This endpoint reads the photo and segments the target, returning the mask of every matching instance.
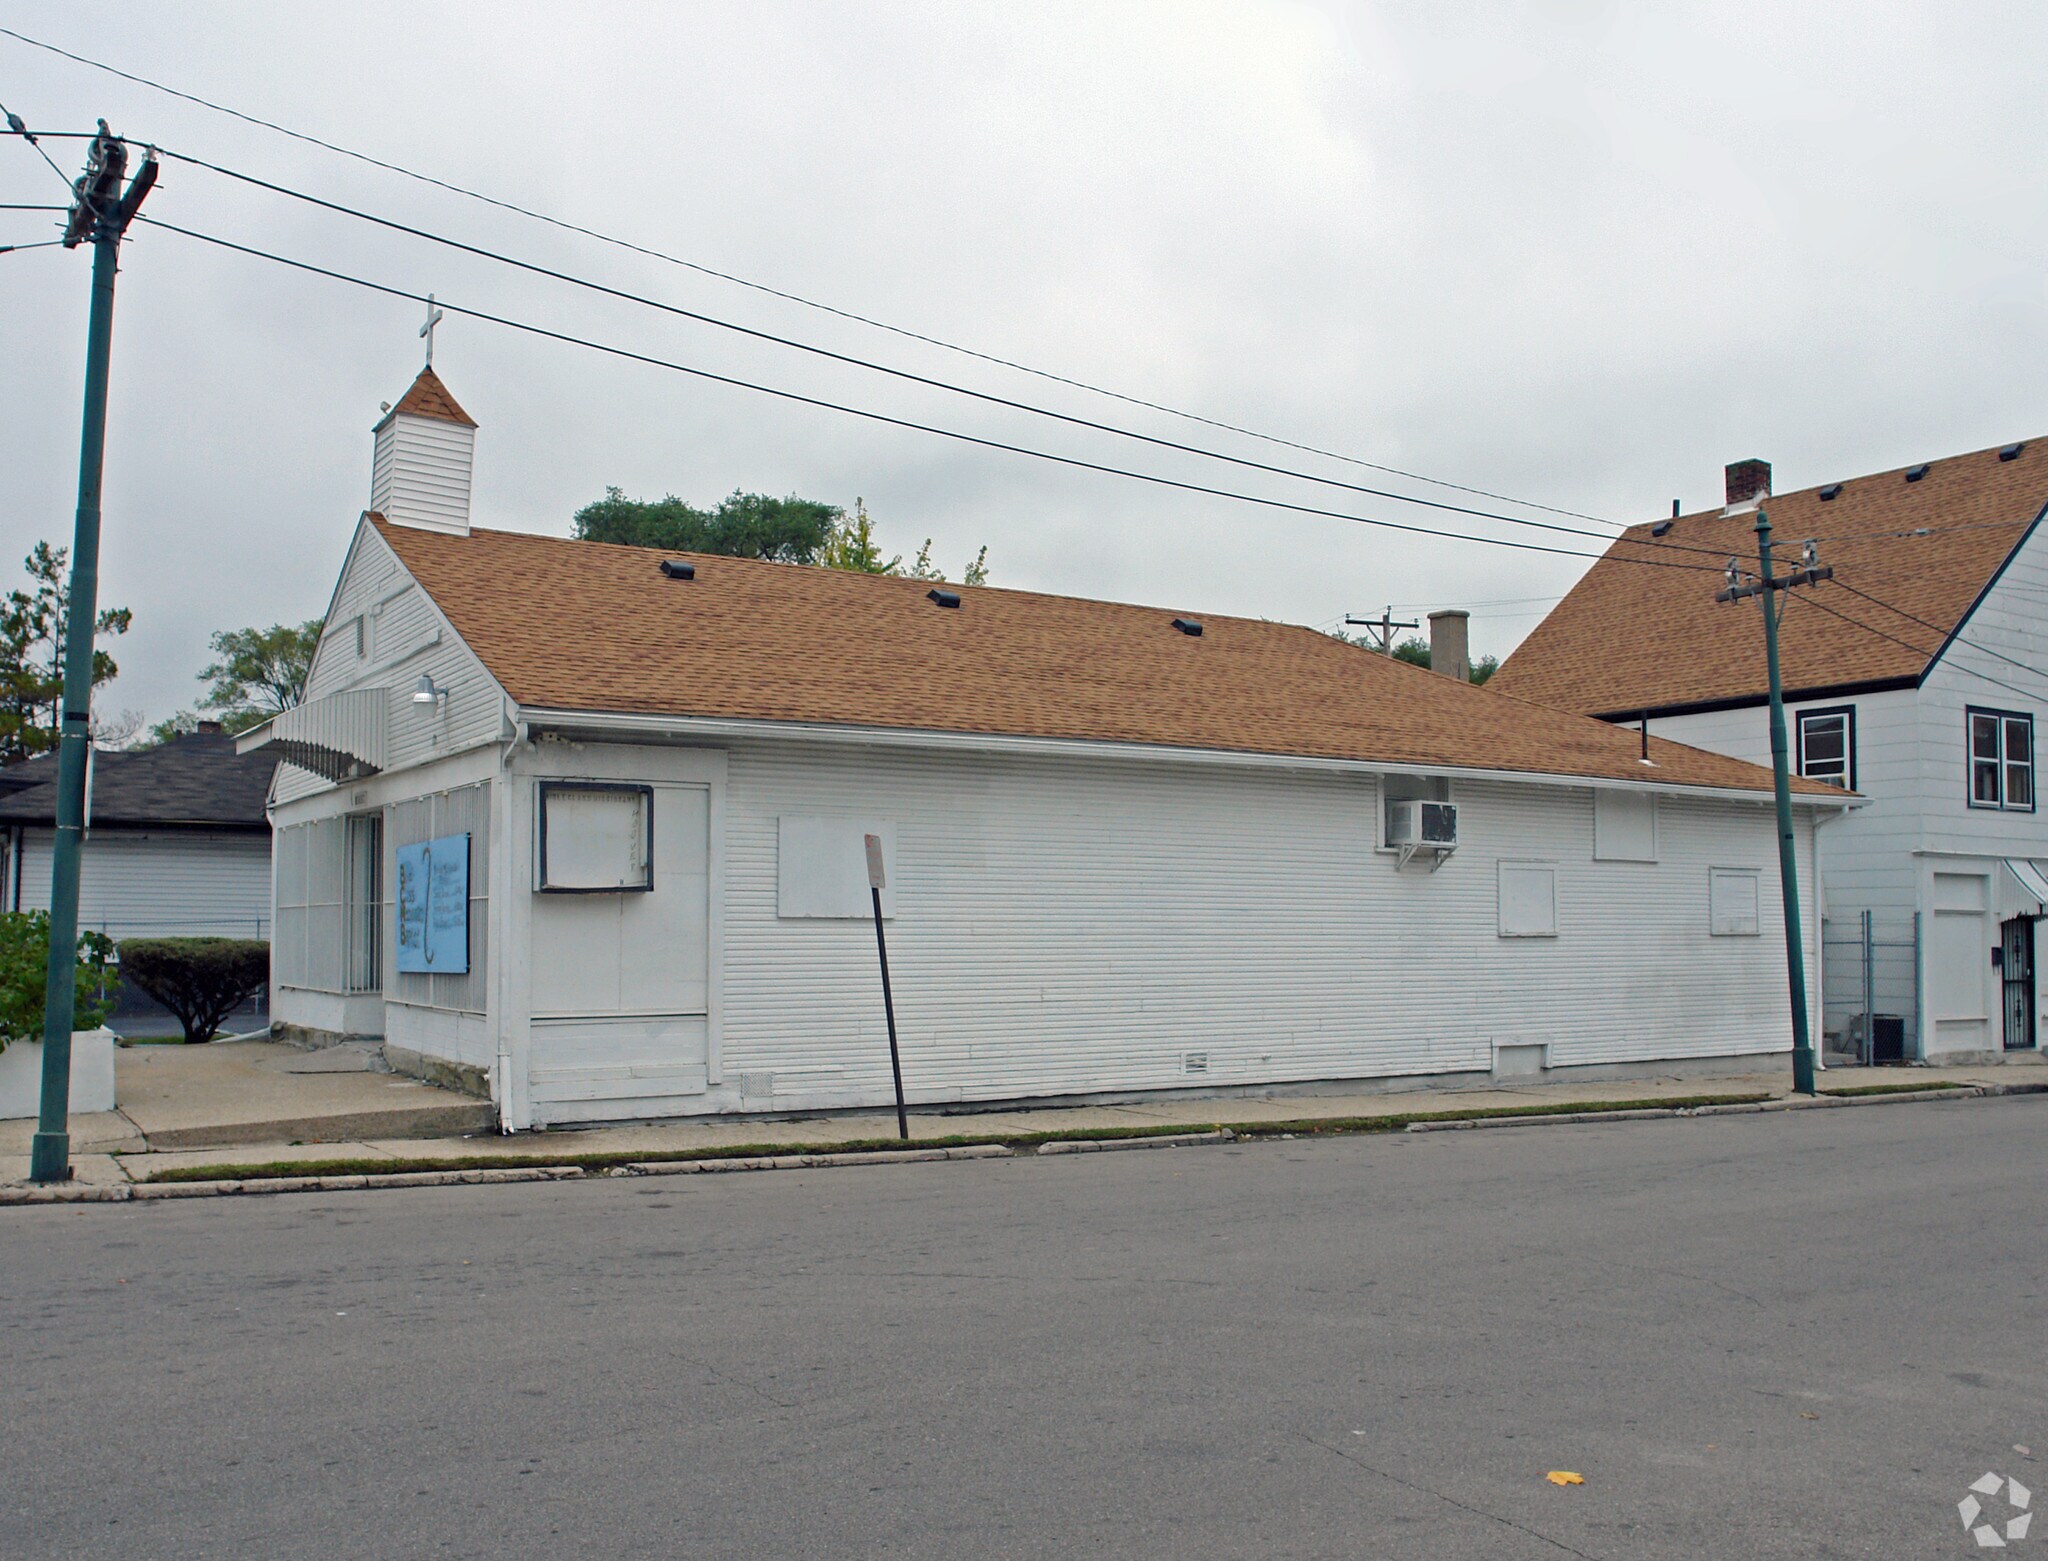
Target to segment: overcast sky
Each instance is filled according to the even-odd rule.
[[[2048,10],[2036,4],[1665,5],[901,4],[81,5],[14,0],[0,23],[290,127],[715,268],[1020,362],[1363,459],[1618,521],[1718,503],[1723,463],[1753,454],[1774,461],[1780,490],[2048,432],[2048,146],[2041,88]],[[1506,653],[1585,562],[1423,538],[1149,487],[790,404],[449,316],[435,365],[479,424],[476,521],[557,534],[605,486],[708,503],[737,488],[867,504],[890,551],[933,545],[952,572],[986,542],[995,584],[1331,625],[1348,611],[1471,605],[1476,652]],[[320,614],[369,486],[370,426],[420,367],[420,308],[138,227],[124,253],[113,368],[102,603],[135,611],[103,709],[162,716],[192,702],[212,631]],[[121,133],[693,309],[1152,434],[1453,500],[1459,495],[1238,438],[955,355],[520,219],[254,128],[0,37],[0,100],[35,127],[82,130],[103,114]],[[171,163],[145,210],[159,219],[680,362],[1033,447],[1359,514],[1544,541],[1542,535],[1169,453],[876,377],[471,259]],[[0,561],[71,536],[89,256],[50,248],[0,257]],[[53,172],[15,138],[0,139],[0,202],[64,200]],[[0,244],[43,238],[47,215],[0,211]]]

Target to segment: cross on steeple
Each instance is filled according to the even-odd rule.
[[[433,352],[433,334],[435,327],[444,319],[444,312],[435,306],[435,296],[430,294],[427,301],[428,309],[427,317],[418,334],[426,343],[425,366],[431,368]]]

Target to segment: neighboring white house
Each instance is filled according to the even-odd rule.
[[[1738,1065],[1790,1046],[1770,776],[1749,764],[1566,715],[1283,624],[470,528],[467,484],[474,427],[429,370],[377,429],[377,501],[352,540],[301,706],[242,738],[244,748],[283,758],[271,805],[277,833],[274,1022],[306,1037],[381,1036],[395,1064],[490,1093],[508,1130],[587,1120],[880,1106],[892,1091],[862,838],[881,839],[889,882],[883,899],[908,1095],[918,1105],[1526,1072]],[[1830,787],[1800,784],[1797,848],[1810,867],[1815,826],[1846,806]]]
[[[141,751],[96,751],[91,772],[86,839],[81,857],[79,926],[118,938],[203,935],[268,938],[270,929],[270,829],[265,809],[275,757],[237,755],[235,739],[214,726]],[[56,759],[53,753],[0,770],[0,908],[13,911],[48,910],[56,805]]]
[[[1760,763],[1770,762],[1763,629],[1753,604],[1716,604],[1716,577],[1637,564],[1754,557],[1757,505],[1770,516],[1781,568],[1798,567],[1806,537],[1834,579],[1792,592],[1780,636],[1791,754],[1797,773],[1859,790],[1870,802],[1825,832],[1820,853],[1827,924],[1829,1029],[1846,1038],[1866,1011],[1875,1014],[1874,1040],[1902,1043],[1905,1056],[1947,1060],[2039,1047],[2048,1018],[2039,1001],[2034,931],[2048,904],[2048,825],[2036,805],[2034,729],[2048,698],[2048,550],[2038,527],[2048,498],[2048,440],[2002,447],[1774,496],[1768,464],[1752,460],[1728,467],[1727,508],[1629,529],[1502,667],[1492,686],[1530,698]],[[1866,1002],[1865,926],[1871,928]]]

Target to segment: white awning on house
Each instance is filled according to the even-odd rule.
[[[377,688],[339,692],[289,709],[237,737],[237,753],[267,751],[286,761],[334,783],[378,774],[384,767],[386,716],[390,691]]]
[[[2026,859],[2004,859],[2005,872],[2000,878],[1999,907],[2002,915],[2009,917],[2019,915],[2039,916],[2048,914],[2048,865]]]

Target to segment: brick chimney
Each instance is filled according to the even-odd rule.
[[[1463,609],[1436,610],[1428,614],[1431,670],[1468,682],[1471,674],[1469,652],[1469,613]]]
[[[1729,464],[1725,468],[1726,504],[1730,512],[1743,507],[1754,507],[1759,500],[1769,497],[1771,492],[1771,467],[1769,462],[1753,458]]]

